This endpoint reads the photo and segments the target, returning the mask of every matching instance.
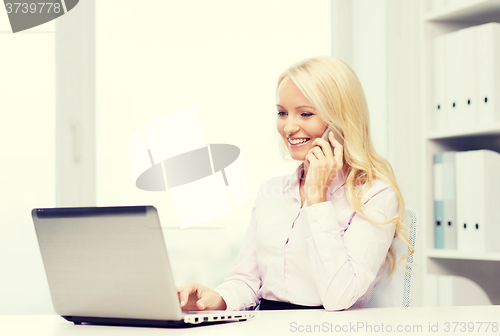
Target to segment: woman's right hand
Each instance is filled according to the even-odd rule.
[[[178,286],[177,291],[179,296],[179,300],[181,304],[181,309],[184,311],[213,310],[226,310],[226,304],[223,298],[215,291],[203,285],[188,280],[183,286]]]

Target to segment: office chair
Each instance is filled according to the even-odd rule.
[[[387,266],[384,272],[384,275],[377,285],[373,288],[372,295],[369,301],[365,304],[365,308],[386,307],[409,307],[411,302],[412,267],[402,263],[396,265],[396,269],[391,277],[387,279]],[[403,222],[406,226],[404,229],[411,231],[406,231],[408,239],[412,246],[415,247],[417,224],[417,212],[411,208],[406,208],[403,217]],[[392,244],[396,251],[396,263],[399,262],[400,257],[411,250],[397,237]],[[414,255],[410,255],[406,260],[408,263],[412,263],[414,259]]]

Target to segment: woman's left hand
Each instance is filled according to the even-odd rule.
[[[304,188],[307,204],[310,205],[327,201],[326,193],[330,185],[335,178],[337,174],[343,167],[343,147],[334,137],[332,131],[329,134],[329,140],[334,148],[334,154],[328,142],[320,138],[316,138],[312,143],[315,147],[311,149],[305,158],[307,167],[307,174]]]

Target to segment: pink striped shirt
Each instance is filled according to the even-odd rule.
[[[323,305],[326,310],[339,310],[363,307],[370,297],[372,289],[380,279],[384,270],[386,256],[395,232],[395,224],[376,225],[355,212],[346,199],[345,174],[339,173],[328,189],[326,202],[302,207],[299,192],[299,168],[292,175],[272,178],[261,185],[252,211],[250,223],[244,243],[235,265],[222,284],[215,289],[226,302],[227,310],[246,310],[256,306],[261,298],[309,306]],[[398,209],[396,194],[390,184],[376,179],[363,198],[363,202],[373,210],[363,208],[368,217],[378,222],[397,217]]]

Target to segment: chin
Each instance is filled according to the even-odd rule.
[[[290,155],[293,160],[300,161],[304,161],[305,159],[305,155],[300,155],[296,153],[295,155],[291,153],[290,154]]]

